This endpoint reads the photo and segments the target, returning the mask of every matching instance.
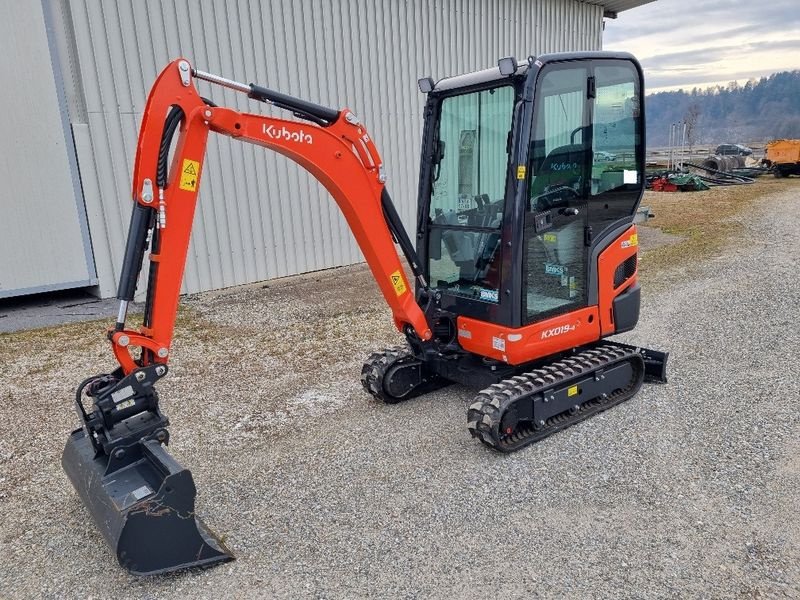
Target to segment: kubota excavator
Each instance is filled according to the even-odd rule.
[[[386,403],[396,403],[456,381],[482,390],[467,409],[467,428],[476,439],[501,452],[514,451],[633,396],[645,379],[665,381],[667,354],[603,339],[634,328],[639,316],[640,287],[637,278],[638,239],[633,220],[644,186],[643,76],[632,55],[605,52],[544,55],[519,62],[506,57],[494,68],[439,80],[421,79],[418,87],[426,95],[415,245],[409,238],[387,192],[383,162],[367,130],[350,109],[334,110],[253,84],[243,84],[193,68],[185,58],[169,63],[155,82],[144,110],[133,176],[133,209],[118,291],[119,315],[108,336],[119,365],[113,372],[88,378],[77,387],[75,404],[82,426],[70,435],[62,459],[64,469],[122,565],[135,574],[150,574],[230,560],[230,551],[196,518],[194,478],[166,452],[168,419],[160,412],[155,384],[165,376],[208,135],[213,132],[275,150],[301,165],[326,187],[342,211],[407,344],[371,355],[362,369],[362,384],[371,395]],[[218,106],[197,94],[196,79],[229,88],[293,113],[295,121],[244,113]],[[147,250],[149,266],[143,323],[139,330],[126,328],[126,316]],[[400,248],[415,278],[412,288],[394,244]]]

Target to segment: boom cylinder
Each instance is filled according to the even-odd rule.
[[[239,82],[214,74],[195,69],[193,73],[196,78],[247,94],[252,99],[272,104],[278,107],[296,112],[299,116],[306,115],[311,117],[321,125],[327,125],[336,121],[339,115],[338,110],[324,106],[263,87],[256,84],[247,84]]]
[[[148,231],[153,217],[153,209],[135,202],[132,211],[128,235],[117,294],[119,300],[129,302],[133,300],[135,294],[137,281],[142,266]]]
[[[308,101],[301,99],[254,84],[250,84],[250,89],[248,96],[253,99],[274,104],[276,106],[297,112],[301,114],[309,115],[328,124],[332,123],[337,120],[339,114],[338,110],[327,107]]]

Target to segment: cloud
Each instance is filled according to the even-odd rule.
[[[722,30],[717,33],[718,37],[723,39],[742,35],[767,34],[774,34],[776,30],[781,30],[786,29],[788,24],[785,15],[769,13],[762,18],[760,23],[753,23],[737,26],[726,30]]]
[[[668,35],[673,44],[691,37],[699,30],[709,29],[717,35],[731,35],[765,33],[775,34],[780,31],[800,27],[800,8],[797,0],[773,0],[767,4],[750,0],[727,0],[723,2],[688,0],[659,0],[638,8],[622,12],[617,19],[606,21],[605,44],[611,44],[651,36]]]
[[[733,59],[745,53],[785,50],[797,50],[800,46],[800,39],[792,39],[788,40],[765,41],[745,44],[711,47],[657,55],[641,59],[642,63],[652,69],[664,69],[681,65],[706,64],[728,58]]]
[[[772,0],[768,3],[749,0],[727,0],[723,2],[700,2],[696,0],[660,0],[619,14],[619,18],[605,21],[604,44],[605,49],[629,51],[639,58],[644,68],[649,89],[683,86],[688,88],[765,75],[780,71],[800,68],[800,0]]]

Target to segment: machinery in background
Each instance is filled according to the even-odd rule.
[[[785,177],[792,175],[800,175],[800,140],[796,139],[783,139],[772,141],[765,146],[765,156],[762,162],[764,166],[771,170],[776,178]]]

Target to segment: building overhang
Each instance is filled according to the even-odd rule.
[[[618,13],[629,10],[652,2],[656,0],[583,0],[587,3],[602,6],[604,10],[604,17],[609,18],[616,18]]]

